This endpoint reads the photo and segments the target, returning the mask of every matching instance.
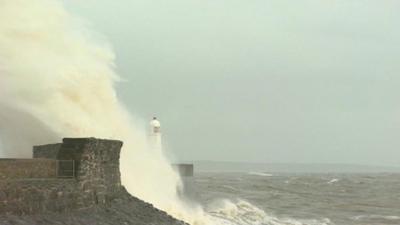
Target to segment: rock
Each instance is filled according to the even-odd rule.
[[[64,138],[62,143],[34,147],[34,159],[14,159],[0,160],[0,168],[4,169],[0,174],[2,179],[0,183],[0,225],[85,225],[128,225],[155,224],[176,225],[184,223],[155,208],[151,205],[130,195],[121,184],[119,166],[119,156],[122,145],[121,141],[90,138]]]

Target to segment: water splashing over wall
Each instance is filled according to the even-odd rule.
[[[183,204],[178,198],[176,193],[181,183],[179,178],[161,152],[153,151],[148,147],[146,129],[133,120],[117,97],[114,85],[118,78],[114,71],[114,54],[107,44],[95,40],[95,35],[84,27],[80,20],[68,14],[59,1],[49,0],[3,0],[0,5],[0,123],[1,157],[31,157],[31,145],[59,142],[62,137],[83,137],[94,136],[100,138],[119,139],[125,141],[121,157],[122,182],[131,193],[180,218],[189,220],[187,210],[183,210]]]

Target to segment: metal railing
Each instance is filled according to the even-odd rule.
[[[57,160],[56,163],[56,174],[57,178],[74,178],[75,176],[75,161],[73,160]]]

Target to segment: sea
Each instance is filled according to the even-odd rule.
[[[281,173],[256,172],[196,172],[193,178],[194,198],[203,205],[208,214],[219,224],[236,225],[400,225],[400,174],[396,173]]]

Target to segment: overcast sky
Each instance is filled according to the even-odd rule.
[[[115,51],[118,72],[126,81],[117,85],[118,94],[133,114],[146,119],[156,115],[160,118],[168,150],[182,160],[208,160],[274,162],[325,163],[347,163],[389,165],[400,165],[400,0],[235,0],[67,0],[66,4],[69,11],[84,18],[111,43]]]

